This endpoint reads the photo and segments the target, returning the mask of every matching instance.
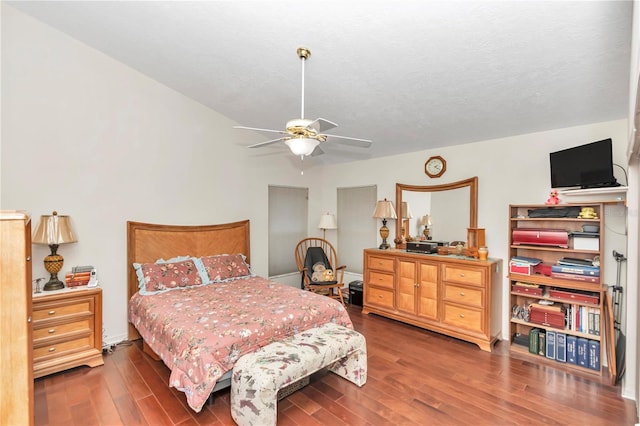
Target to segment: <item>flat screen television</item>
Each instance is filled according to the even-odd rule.
[[[550,153],[551,187],[556,188],[578,187],[583,188],[591,188],[619,186],[613,174],[612,147],[612,139],[607,139],[559,151]]]

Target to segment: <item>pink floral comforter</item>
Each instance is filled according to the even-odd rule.
[[[128,314],[130,322],[134,325],[146,342],[161,358],[171,371],[170,385],[184,392],[191,408],[199,413],[216,383],[224,373],[231,369],[239,357],[272,342],[323,324],[330,322],[353,328],[347,312],[340,303],[330,298],[290,287],[259,277],[174,290],[152,295],[134,295],[129,302]]]

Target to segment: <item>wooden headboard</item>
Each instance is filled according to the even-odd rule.
[[[250,224],[249,220],[215,225],[162,225],[127,221],[127,275],[128,287],[127,302],[138,290],[138,283],[135,271],[132,266],[134,262],[141,263],[153,262],[161,258],[167,259],[175,257],[188,255],[198,257],[221,254],[243,253],[250,264]],[[140,336],[133,326],[129,323],[129,340],[136,340]]]

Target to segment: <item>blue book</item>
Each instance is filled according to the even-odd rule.
[[[566,357],[567,363],[573,364],[577,364],[577,340],[576,336],[571,335],[567,335],[566,340]]]
[[[550,359],[555,360],[556,356],[556,332],[551,330],[547,330],[546,335],[546,357]]]
[[[552,265],[552,272],[567,273],[579,275],[584,275],[596,277],[600,277],[600,268],[592,266],[580,266],[558,265]]]
[[[589,340],[588,344],[589,358],[588,364],[588,368],[598,371],[600,370],[600,342],[592,340]]]
[[[560,362],[566,362],[567,359],[566,344],[567,335],[563,333],[556,333],[556,360]]]
[[[576,356],[577,361],[577,365],[587,368],[589,362],[589,358],[588,339],[579,337],[577,340],[576,346],[577,358]]]

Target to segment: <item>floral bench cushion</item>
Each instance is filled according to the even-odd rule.
[[[231,411],[233,419],[240,425],[275,425],[277,418],[277,396],[278,390],[325,367],[335,373],[361,387],[366,383],[367,369],[366,342],[364,336],[354,330],[333,323],[329,323],[295,335],[284,340],[275,342],[263,347],[255,352],[242,356],[234,366],[231,384]]]

